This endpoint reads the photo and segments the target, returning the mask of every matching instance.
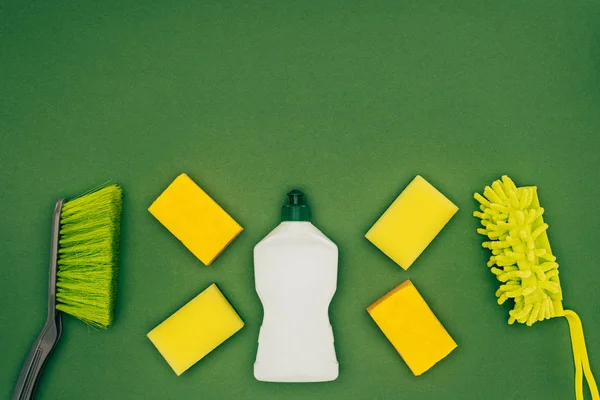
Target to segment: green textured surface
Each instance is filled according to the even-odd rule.
[[[600,146],[600,3],[596,1],[378,1],[236,2],[0,1],[0,253],[3,267],[0,287],[0,397],[8,398],[28,349],[44,321],[51,210],[57,197],[79,194],[111,177],[125,188],[120,287],[115,325],[106,332],[96,332],[73,318],[65,318],[64,335],[40,383],[38,399],[166,399],[189,398],[224,399],[573,399],[573,366],[566,320],[560,318],[530,327],[506,325],[508,307],[496,306],[497,283],[485,266],[487,254],[476,231],[472,193],[506,172],[521,185],[538,184],[553,249],[559,260],[566,306],[576,310],[584,322],[592,367],[600,375],[599,254],[597,246]],[[262,310],[253,286],[251,248],[278,223],[285,193],[297,186],[309,195],[315,223],[340,246],[339,289],[330,309],[340,364],[340,379],[327,384],[267,384],[254,381],[251,371]],[[462,209],[407,273],[401,270],[362,237],[368,228],[415,174],[422,174]],[[211,283],[216,282],[246,322],[245,328],[181,377],[176,377],[144,334]],[[414,378],[363,308],[408,277],[412,280],[460,346],[449,357],[420,378]],[[179,172],[187,172],[246,228],[210,268],[205,267],[145,210]]]

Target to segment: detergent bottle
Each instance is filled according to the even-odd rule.
[[[328,309],[337,286],[338,250],[336,245],[311,223],[311,213],[301,191],[295,189],[289,193],[287,202],[282,209],[282,222],[254,247],[254,261],[256,290],[264,308],[264,316],[258,339],[258,348],[254,369],[255,378],[260,381],[277,382],[319,382],[335,380],[338,376],[338,364],[335,351],[333,332],[329,320]]]

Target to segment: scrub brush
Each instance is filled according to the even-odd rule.
[[[483,196],[477,193],[473,196],[480,204],[480,211],[475,211],[474,216],[479,218],[483,227],[478,229],[478,233],[487,236],[490,240],[483,243],[483,247],[491,250],[492,254],[487,265],[502,284],[496,293],[499,305],[509,300],[515,305],[509,313],[508,324],[516,322],[532,326],[535,322],[556,317],[565,317],[569,324],[575,367],[575,391],[577,400],[583,400],[583,377],[587,381],[593,400],[600,400],[600,395],[590,367],[581,320],[574,311],[564,309],[562,304],[563,300],[556,257],[552,253],[546,231],[548,226],[543,219],[544,209],[540,206],[536,186],[518,187],[507,175],[484,189]]]
[[[66,201],[62,198],[56,202],[53,215],[48,297],[48,315],[45,325],[32,347],[19,375],[13,395],[13,400],[31,399],[33,395],[42,370],[49,355],[56,345],[62,333],[62,312],[69,314],[96,328],[105,328],[111,325],[114,315],[117,279],[120,221],[122,206],[122,190],[116,183],[96,189],[79,197]]]

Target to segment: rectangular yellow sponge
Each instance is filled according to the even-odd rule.
[[[243,327],[244,323],[236,312],[214,283],[206,289],[146,335],[162,355],[177,375],[180,375]]]
[[[379,219],[370,229],[365,236],[370,241],[389,257],[404,269],[407,270],[458,210],[456,206],[421,176],[416,176]]]
[[[410,280],[406,280],[401,284],[366,309],[370,315],[407,364],[415,376],[419,376],[449,354],[457,345],[438,320]]]
[[[156,218],[195,255],[199,259],[206,265],[210,265],[213,261],[243,229],[239,224],[185,174],[180,174],[149,208],[150,213]]]

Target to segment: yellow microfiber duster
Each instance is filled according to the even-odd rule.
[[[515,307],[509,312],[508,324],[512,324],[516,321],[530,326],[538,321],[561,316],[567,319],[570,331],[575,365],[575,391],[577,400],[583,400],[583,379],[584,375],[594,400],[600,399],[598,388],[590,368],[581,320],[574,311],[563,309],[562,295],[556,258],[552,253],[546,231],[548,226],[543,219],[544,209],[540,206],[536,186],[518,187],[507,175],[484,189],[483,196],[477,193],[473,196],[481,204],[480,211],[475,211],[474,216],[480,218],[483,228],[478,228],[477,232],[491,239],[483,243],[483,247],[491,250],[492,254],[487,265],[502,284],[496,293],[499,305],[512,298]]]

